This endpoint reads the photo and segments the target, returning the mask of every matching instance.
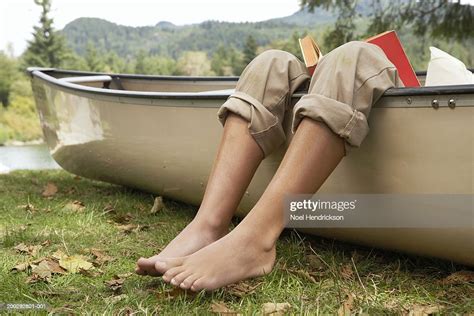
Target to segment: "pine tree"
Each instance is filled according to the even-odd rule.
[[[53,67],[61,67],[63,63],[68,57],[69,52],[64,37],[53,28],[53,19],[49,17],[49,15],[51,8],[51,0],[34,0],[35,4],[39,5],[42,9],[39,25],[34,27],[33,40],[29,41],[27,49],[23,55],[23,59],[26,66]]]
[[[251,35],[249,35],[244,46],[243,51],[244,56],[243,59],[244,64],[246,65],[249,63],[256,57],[257,53],[257,44],[255,38]]]

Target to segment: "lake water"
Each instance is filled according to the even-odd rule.
[[[52,158],[46,145],[27,145],[23,146],[0,146],[0,173],[6,173],[15,170],[26,169],[30,170],[51,169],[59,169],[60,167]]]

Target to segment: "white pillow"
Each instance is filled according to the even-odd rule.
[[[428,65],[427,73],[425,82],[425,86],[451,85],[468,84],[474,84],[474,74],[468,70],[463,62],[443,51],[435,47],[430,47],[431,55],[431,59]]]

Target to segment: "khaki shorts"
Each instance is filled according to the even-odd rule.
[[[291,108],[291,96],[295,91],[309,86],[308,91],[295,105],[292,110],[292,132],[296,131],[298,125],[304,117],[323,122],[336,134],[345,139],[346,153],[353,147],[359,147],[369,130],[367,119],[371,108],[388,88],[402,86],[396,68],[386,57],[383,51],[377,46],[363,42],[350,42],[335,49],[323,57],[319,62],[314,74],[311,78],[304,64],[292,54],[277,50],[268,50],[257,56],[244,70],[237,84],[235,91],[221,107],[218,112],[218,117],[223,125],[229,111],[239,115],[249,122],[249,130],[266,157],[284,143],[286,138],[282,123]]]

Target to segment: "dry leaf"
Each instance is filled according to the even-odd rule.
[[[123,285],[125,280],[123,279],[115,279],[114,277],[114,279],[107,281],[105,281],[105,283],[112,291],[117,292],[121,291]]]
[[[306,279],[314,283],[318,283],[317,282],[313,275],[317,275],[315,273],[311,274],[307,271],[299,269],[298,270],[290,269],[285,269],[289,272],[294,274],[298,276]]]
[[[341,269],[340,274],[341,272],[341,276],[345,279],[352,279],[354,274],[353,272],[352,265],[350,264],[345,264]]]
[[[431,315],[436,313],[440,313],[441,311],[444,307],[442,306],[429,306],[414,305],[408,312],[408,316],[424,316]]]
[[[88,251],[95,257],[94,259],[94,263],[96,263],[98,265],[102,265],[106,263],[110,262],[114,260],[114,258],[105,254],[100,250],[98,249],[93,248]]]
[[[114,275],[114,278],[119,279],[125,279],[133,275],[133,273],[129,273],[131,272],[127,273],[119,274]]]
[[[114,206],[110,204],[108,204],[103,208],[102,212],[103,214],[114,213],[116,212]]]
[[[82,269],[78,272],[82,275],[89,277],[97,277],[103,274],[103,271],[99,269],[90,270],[86,270]]]
[[[74,255],[72,256],[66,256],[60,259],[59,261],[59,265],[63,268],[72,273],[76,273],[80,272],[81,268],[83,270],[89,270],[93,266],[91,262],[86,261],[84,257],[79,255]]]
[[[50,268],[47,262],[45,261],[41,261],[38,266],[33,266],[32,270],[32,274],[35,274],[40,278],[44,280],[49,280],[51,277],[52,273]]]
[[[58,250],[56,251],[51,255],[54,259],[59,260],[60,260],[64,258],[68,256],[63,252],[60,250]]]
[[[159,197],[156,197],[154,201],[154,204],[150,211],[150,214],[155,214],[162,210],[165,206],[164,205],[163,199],[160,195]]]
[[[43,197],[51,197],[55,195],[58,191],[58,190],[57,186],[53,183],[49,182],[44,188],[42,194]]]
[[[211,311],[220,315],[242,315],[227,307],[225,303],[220,301],[218,302],[213,302],[211,305]]]
[[[23,243],[20,243],[20,244],[14,247],[14,249],[18,252],[23,254],[27,254],[31,256],[36,256],[39,250],[43,248],[42,247],[41,245],[30,245],[28,246]]]
[[[126,213],[128,214],[123,214],[119,215],[114,218],[113,217],[113,221],[120,224],[124,224],[129,222],[133,219],[133,215],[130,213]]]
[[[127,294],[122,294],[120,295],[112,296],[105,298],[105,301],[110,304],[113,304],[125,299],[129,297],[128,296]],[[118,314],[122,315],[121,313]]]
[[[176,298],[182,296],[188,296],[192,297],[197,295],[197,292],[187,291],[178,287],[173,287],[172,289],[166,290],[162,292],[158,292],[156,295],[158,299],[162,299],[164,298],[168,300]]]
[[[310,267],[317,270],[322,270],[326,267],[325,266],[322,260],[317,256],[313,254],[307,256],[308,262]]]
[[[19,272],[27,270],[30,267],[30,263],[26,262],[24,263],[22,263],[18,264],[11,269],[11,271],[15,272]]]
[[[285,302],[286,303],[264,303],[262,307],[262,311],[264,315],[284,315],[284,313],[290,310],[291,306],[289,303]]]
[[[77,200],[74,201],[69,203],[65,205],[63,209],[69,211],[80,212],[84,210],[85,206],[86,205],[82,202]]]
[[[18,208],[22,209],[28,212],[35,212],[36,210],[35,206],[33,204],[29,203],[26,204],[17,206],[19,207]]]
[[[341,306],[338,310],[338,316],[352,315],[351,314],[351,312],[354,306],[354,295],[350,293],[348,295],[347,293],[345,300]]]
[[[474,271],[464,270],[460,271],[458,271],[451,274],[439,282],[444,285],[449,285],[462,284],[474,282]]]
[[[129,224],[125,225],[119,225],[116,227],[124,233],[128,234],[132,232],[135,232],[148,229],[149,227],[149,225],[140,225],[132,224]]]
[[[228,293],[235,296],[242,298],[247,295],[253,294],[254,293],[256,288],[257,288],[262,284],[261,282],[257,284],[252,286],[245,282],[240,282],[236,284],[232,284],[228,286]]]

